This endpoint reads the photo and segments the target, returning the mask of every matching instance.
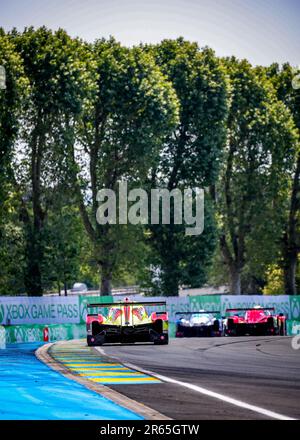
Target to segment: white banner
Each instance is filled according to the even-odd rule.
[[[62,297],[0,297],[0,324],[8,325],[25,324],[47,324],[76,323],[80,323],[79,306],[79,300],[78,296]]]
[[[148,302],[155,301],[166,301],[168,314],[170,323],[171,322],[175,322],[176,320],[176,315],[175,317],[176,312],[190,311],[190,301],[188,296],[184,297],[166,297],[162,296],[150,297],[146,297],[139,295],[135,295],[131,297],[130,297],[132,301],[143,301],[145,302],[150,301]],[[154,311],[160,309],[156,307],[156,308],[151,311]]]
[[[290,313],[290,297],[287,295],[270,296],[266,295],[241,295],[237,296],[233,295],[221,295],[221,302],[222,314],[224,314],[227,308],[242,308],[253,307],[257,305],[264,307],[274,307],[276,314],[283,313],[289,317]]]

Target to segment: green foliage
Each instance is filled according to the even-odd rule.
[[[19,220],[18,209],[18,203],[17,194],[11,191],[7,195],[2,211],[5,215],[3,223],[1,227],[0,256],[0,295],[9,295],[25,293],[24,282],[25,252],[25,240],[23,228]]]
[[[267,283],[263,290],[264,295],[279,295],[283,293],[284,291],[283,275],[283,271],[279,266],[275,265],[272,265],[267,268],[266,275]]]
[[[0,28],[0,64],[6,68],[7,88],[0,91],[0,294],[27,292],[36,295],[81,281],[96,289],[99,285],[99,268],[102,293],[109,293],[111,285],[139,284],[157,294],[176,295],[179,285],[198,287],[209,281],[216,284],[235,279],[245,292],[279,292],[291,260],[295,264],[299,250],[299,162],[300,93],[292,85],[296,72],[289,64],[253,68],[248,62],[231,58],[219,60],[209,48],[199,49],[198,45],[182,39],[166,40],[157,45],[126,48],[113,39],[99,39],[93,45],[71,37],[62,29],[54,32],[43,27],[38,29],[28,28],[21,32],[14,30],[7,34]],[[205,187],[205,230],[201,236],[184,236],[185,225],[153,225],[147,228],[141,225],[100,225],[96,223],[97,193],[101,188],[117,189],[121,180],[128,180],[128,190],[136,187],[177,189]],[[215,250],[219,235],[221,250]],[[171,220],[174,213],[171,205]]]
[[[173,188],[181,183],[191,185],[208,186],[215,182],[218,173],[222,150],[226,137],[225,119],[227,114],[227,86],[223,68],[212,50],[208,49],[200,50],[196,43],[191,43],[180,38],[176,40],[166,40],[151,49],[156,57],[156,61],[172,83],[180,103],[180,119],[175,131],[168,136],[165,142],[165,148],[158,168],[169,181],[169,187]]]
[[[43,240],[45,243],[43,263],[43,287],[50,289],[54,285],[59,292],[62,287],[66,289],[71,288],[74,283],[79,280],[80,268],[81,247],[84,240],[84,232],[78,210],[68,203],[60,203],[56,200],[54,205],[48,215],[47,223],[43,231]]]
[[[1,139],[0,151],[1,167],[5,158],[8,164],[11,158],[10,154],[10,150],[17,135],[19,123],[19,118],[21,111],[21,104],[26,94],[27,81],[24,75],[24,71],[21,58],[17,52],[15,46],[0,27],[0,64],[5,70],[6,81],[5,84],[5,88],[0,90],[0,129]],[[1,168],[1,175],[2,177],[4,168]]]
[[[275,89],[278,99],[286,105],[290,110],[295,124],[297,128],[297,134],[298,144],[293,165],[289,174],[289,180],[287,200],[285,204],[284,223],[283,231],[281,233],[281,256],[277,260],[283,269],[284,281],[284,290],[286,294],[297,294],[297,277],[296,273],[299,268],[299,263],[298,258],[300,250],[300,141],[300,100],[299,77],[299,69],[294,69],[287,63],[280,68],[276,63],[263,71],[270,79]]]
[[[152,56],[139,48],[128,49],[123,47],[114,40],[98,40],[90,49],[97,65],[97,92],[84,113],[81,123],[78,127],[78,135],[83,150],[87,156],[87,163],[77,163],[79,172],[88,176],[91,192],[91,211],[86,210],[82,201],[82,194],[80,194],[79,203],[87,231],[95,250],[95,257],[101,269],[102,281],[108,284],[101,289],[109,293],[113,273],[121,266],[125,253],[130,256],[136,233],[131,227],[124,225],[96,225],[96,213],[98,206],[96,198],[99,189],[104,188],[116,190],[118,181],[126,179],[130,185],[134,182],[142,185],[153,162],[157,160],[163,139],[169,133],[178,120],[178,103],[174,90],[156,65]],[[76,161],[76,151],[73,159]]]
[[[24,100],[26,96],[28,83],[25,77],[21,58],[17,52],[15,47],[3,30],[0,28],[0,65],[4,67],[6,79],[5,89],[0,90],[0,294],[10,294],[23,291],[23,274],[22,269],[24,265],[24,238],[22,228],[18,221],[18,216],[16,210],[16,194],[13,188],[13,168],[12,163],[14,142],[15,143],[18,135],[20,118],[22,111]]]
[[[1,239],[1,231],[5,213],[3,211],[4,205],[7,198],[12,180],[12,150],[17,137],[19,126],[19,120],[21,113],[23,101],[26,96],[27,86],[27,81],[25,77],[21,58],[17,52],[15,46],[0,27],[0,66],[4,67],[6,79],[6,88],[0,90],[0,241]]]
[[[171,190],[175,188],[194,187],[206,187],[214,184],[219,170],[219,166],[226,137],[226,128],[225,121],[227,114],[227,83],[222,66],[211,50],[205,49],[201,51],[197,45],[187,42],[181,38],[176,40],[165,40],[159,45],[146,48],[149,52],[153,53],[157,62],[172,83],[179,100],[180,118],[176,127],[165,139],[162,152],[151,173],[152,177],[150,184],[153,187],[165,187]],[[150,242],[157,255],[155,270],[157,274],[156,286],[166,295],[177,295],[179,284],[193,287],[203,285],[207,277],[207,272],[215,247],[215,232],[212,207],[207,192],[205,201],[206,207],[204,233],[200,236],[188,237],[184,236],[184,227],[169,225],[150,225],[151,235]]]
[[[218,208],[219,216],[219,225],[223,236],[222,243],[222,249],[225,260],[232,275],[243,272],[246,262],[252,264],[252,274],[260,265],[265,267],[273,261],[278,251],[278,241],[283,225],[283,219],[297,147],[297,135],[292,117],[290,113],[283,103],[278,100],[271,84],[265,76],[255,71],[247,61],[240,61],[232,58],[224,61],[231,83],[231,105],[228,120],[228,144],[218,190],[219,196]]]
[[[178,296],[178,287],[184,285],[192,288],[204,285],[207,280],[208,271],[215,248],[216,242],[216,231],[212,206],[208,196],[205,201],[205,210],[204,214],[205,230],[200,236],[189,236],[185,235],[185,225],[175,225],[171,223],[170,225],[152,225],[149,227],[151,234],[148,241],[153,250],[152,261],[151,285],[153,293],[160,293],[167,296]]]
[[[17,152],[18,168],[19,173],[14,176],[22,196],[22,216],[26,239],[26,248],[25,252],[27,263],[25,282],[27,292],[32,295],[41,295],[43,290],[42,274],[45,254],[47,246],[47,235],[44,230],[47,226],[48,203],[48,189],[60,182],[64,171],[71,166],[66,159],[65,144],[66,136],[72,136],[73,132],[70,127],[79,116],[88,98],[93,79],[89,71],[86,67],[90,60],[85,45],[80,40],[70,38],[63,29],[53,32],[43,27],[36,30],[29,28],[22,33],[13,30],[10,35],[10,39],[15,45],[23,61],[24,71],[29,83],[29,90],[24,111],[22,115],[22,131],[20,139],[22,146],[22,150]],[[68,185],[68,179],[64,182]]]
[[[269,67],[265,68],[259,68],[258,70],[268,77],[272,83],[276,92],[278,99],[284,103],[290,110],[293,116],[294,121],[298,129],[300,129],[300,92],[299,88],[293,86],[295,80],[298,75],[299,78],[299,68],[294,68],[288,63],[286,63],[281,66],[279,66],[276,62]]]
[[[171,85],[162,74],[150,54],[146,54],[139,48],[128,49],[113,40],[101,40],[96,42],[93,51],[97,64],[99,78],[98,93],[95,110],[105,126],[105,132],[102,139],[103,158],[105,152],[120,154],[118,168],[108,169],[105,174],[115,171],[119,177],[128,175],[132,178],[143,178],[149,167],[149,163],[156,157],[161,145],[162,136],[169,133],[177,122],[178,116],[178,104],[176,95]],[[111,166],[115,167],[115,160]]]

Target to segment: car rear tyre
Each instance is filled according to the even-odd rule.
[[[87,345],[90,346],[102,346],[105,341],[105,335],[99,334],[97,335],[91,335],[93,336],[88,335],[87,338]]]
[[[168,335],[164,335],[164,339],[163,340],[159,339],[158,339],[154,341],[154,345],[168,345],[169,341],[169,339]]]
[[[227,320],[227,324],[226,331],[228,336],[237,336],[237,326],[235,324],[233,319],[229,319]]]
[[[286,321],[284,320],[285,321],[281,320],[278,320],[278,334],[281,336],[285,336],[286,334]]]
[[[87,345],[90,347],[94,345],[93,338],[94,337],[88,336],[87,337]]]

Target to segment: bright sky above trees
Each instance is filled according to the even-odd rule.
[[[175,38],[181,35],[189,40],[196,41],[202,46],[208,45],[214,49],[218,55],[234,55],[240,58],[246,58],[253,64],[268,65],[275,61],[281,63],[287,61],[294,65],[300,65],[300,0],[128,0],[49,0],[45,2],[38,0],[0,0],[0,26],[8,30],[15,26],[20,30],[31,25],[37,27],[43,25],[53,29],[61,27],[73,36],[79,36],[90,41],[96,38],[112,35],[123,44],[132,45],[141,42],[156,43],[165,38]]]

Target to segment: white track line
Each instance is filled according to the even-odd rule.
[[[103,355],[117,359],[124,365],[130,368],[155,377],[165,382],[172,383],[192,390],[193,391],[200,393],[209,397],[215,398],[222,401],[257,413],[274,419],[281,420],[296,420],[296,419],[274,412],[255,405],[252,405],[247,403],[230,397],[207,389],[202,387],[185,382],[179,381],[163,375],[157,374],[151,371],[145,370],[133,364],[120,361],[120,359],[110,355],[106,354],[102,348],[98,347],[96,349]]]

